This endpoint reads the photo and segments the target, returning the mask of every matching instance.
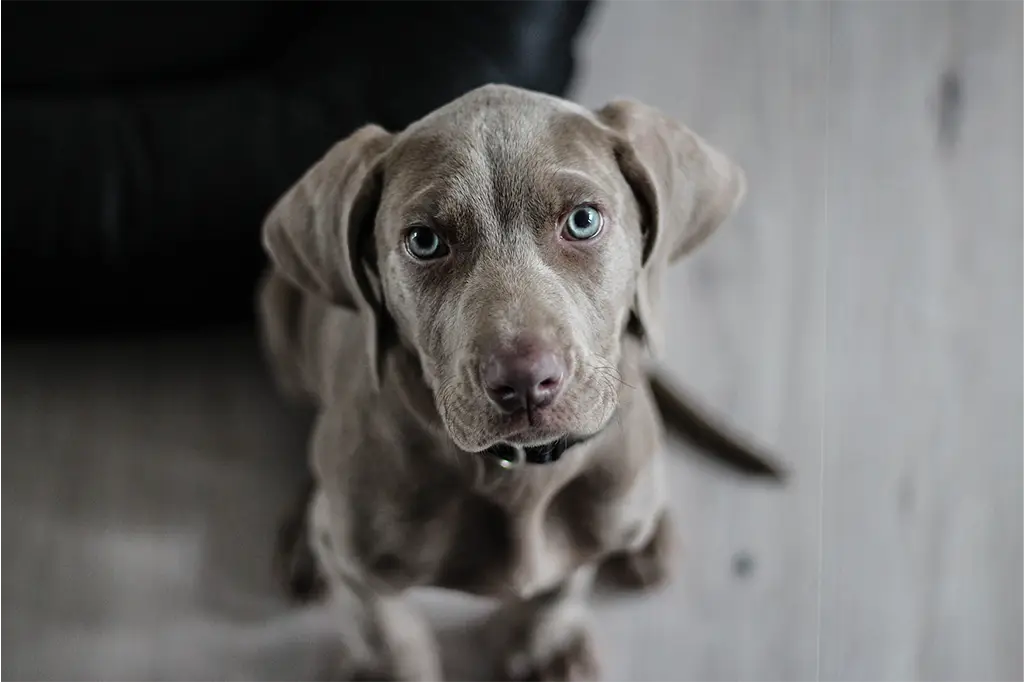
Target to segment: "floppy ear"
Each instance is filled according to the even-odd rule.
[[[616,158],[640,205],[644,240],[642,269],[639,276],[631,326],[654,351],[660,346],[661,336],[659,308],[661,281],[665,268],[696,248],[738,207],[746,191],[745,176],[739,167],[685,126],[671,119],[652,107],[631,100],[618,100],[610,103],[597,112],[598,118],[614,132]]]
[[[367,347],[374,380],[379,379],[381,333],[385,318],[372,250],[374,223],[381,190],[380,161],[391,143],[392,135],[376,125],[366,125],[335,145],[291,188],[280,198],[264,221],[262,235],[264,247],[277,270],[295,285],[336,305],[356,311],[361,315],[368,336]]]

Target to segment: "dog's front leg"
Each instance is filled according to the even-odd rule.
[[[442,674],[438,647],[434,636],[425,620],[403,597],[401,593],[387,589],[365,571],[343,551],[339,551],[340,544],[327,515],[324,497],[316,495],[311,510],[310,539],[314,552],[323,568],[331,606],[337,610],[341,626],[341,650],[337,666],[329,671],[333,678],[344,680],[395,680],[423,682],[438,682]]]
[[[498,679],[513,680],[597,680],[599,671],[589,628],[587,601],[592,586],[595,570],[594,566],[588,564],[575,572],[565,581],[556,587],[526,600],[509,603],[499,608],[488,624],[488,634],[499,655]]]
[[[404,599],[397,595],[384,595],[367,591],[365,583],[340,585],[331,581],[331,602],[337,607],[342,626],[340,665],[330,671],[333,679],[360,681],[398,680],[412,682],[438,682],[442,677],[439,655],[435,639],[423,617]]]

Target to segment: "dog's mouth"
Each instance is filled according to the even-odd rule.
[[[588,440],[594,436],[564,436],[540,445],[526,446],[518,446],[505,443],[498,443],[487,448],[484,452],[498,459],[506,466],[513,466],[521,462],[532,464],[548,464],[556,462],[562,457],[567,450]]]

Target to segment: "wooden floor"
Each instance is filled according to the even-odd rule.
[[[668,365],[709,403],[792,462],[797,478],[785,491],[758,486],[709,470],[682,454],[672,457],[671,477],[684,540],[679,580],[661,595],[598,604],[599,636],[609,680],[1022,680],[1022,489],[1024,184],[1022,6],[1019,2],[891,2],[616,2],[599,8],[582,49],[577,99],[594,106],[621,94],[643,99],[682,119],[741,162],[748,174],[750,194],[738,217],[672,275]],[[3,678],[8,679],[307,679],[318,674],[331,632],[323,613],[288,611],[270,585],[268,558],[273,525],[301,463],[304,426],[274,398],[250,340],[216,338],[102,347],[3,345],[6,473],[3,479]],[[472,665],[460,659],[471,635],[457,624],[468,607],[424,596],[445,634],[453,677],[472,677]]]

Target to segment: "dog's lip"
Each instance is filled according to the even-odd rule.
[[[503,415],[503,423],[497,434],[497,440],[503,440],[514,445],[539,445],[564,435],[563,428],[552,428],[551,420],[546,409],[539,409],[534,411],[532,415],[524,411],[519,411],[509,414]]]
[[[525,412],[506,415],[506,420],[502,428],[497,429],[493,436],[493,440],[482,449],[486,450],[503,445],[515,448],[535,448],[550,445],[562,440],[575,440],[581,436],[567,432],[563,425],[546,424],[546,413],[542,410],[535,417],[532,423]]]
[[[502,446],[527,449],[548,446],[560,441],[573,440],[575,436],[560,428],[545,428],[541,426],[528,426],[524,418],[522,425],[515,422],[506,430],[500,431],[494,435],[494,440],[483,450],[490,450]]]
[[[507,435],[499,439],[496,444],[505,444],[514,447],[536,447],[550,444],[562,439],[567,438],[569,434],[551,432],[539,431],[535,429],[529,429]]]

